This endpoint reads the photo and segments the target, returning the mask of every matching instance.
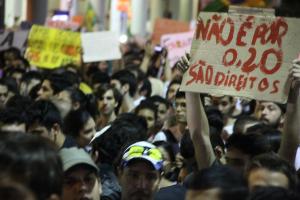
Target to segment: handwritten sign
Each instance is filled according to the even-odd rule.
[[[120,46],[118,36],[116,33],[107,31],[102,31],[104,32],[98,32],[82,33],[81,36],[83,51],[83,61],[86,62],[93,62],[98,61],[111,60],[120,59],[121,57]]]
[[[153,31],[152,40],[152,44],[160,44],[162,34],[163,35],[173,33],[188,32],[190,29],[190,24],[186,22],[184,22],[168,19],[157,19],[155,22]]]
[[[4,50],[9,48],[11,47],[15,47],[21,50],[22,54],[24,52],[26,47],[26,43],[29,31],[3,31],[5,32],[0,32],[0,50]]]
[[[202,12],[199,16],[195,36],[193,40],[191,52],[191,64],[189,69],[185,74],[182,82],[181,89],[185,91],[201,92],[205,93],[230,95],[247,97],[261,100],[281,102],[286,102],[290,84],[287,78],[289,70],[293,59],[297,58],[300,46],[300,42],[298,38],[300,31],[300,20],[293,18],[286,18],[270,16],[238,14],[218,13],[206,13]]]
[[[161,39],[161,46],[167,48],[168,52],[167,58],[169,61],[171,67],[173,67],[175,64],[180,58],[181,57],[185,55],[185,53],[190,53],[194,32],[195,31],[190,31],[192,32],[187,32],[175,34],[167,34],[162,36]]]
[[[80,40],[80,33],[49,28],[41,26],[34,25],[31,29],[28,39],[28,46],[26,50],[25,57],[29,60],[31,64],[38,67],[51,69],[60,67],[67,64],[72,63],[79,64],[80,62],[81,43]]]

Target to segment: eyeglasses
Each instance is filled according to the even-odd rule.
[[[155,161],[159,162],[162,161],[162,155],[158,148],[152,148],[140,146],[132,146],[126,151],[123,157],[124,160],[130,160],[132,158],[144,156],[147,156]]]

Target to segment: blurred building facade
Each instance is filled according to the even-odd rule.
[[[53,20],[55,15],[60,15],[67,13],[68,18],[62,20],[74,21],[85,27],[84,31],[94,31],[109,30],[114,31],[120,34],[128,34],[144,36],[152,32],[154,23],[157,18],[168,18],[188,22],[196,20],[199,11],[208,8],[208,11],[224,11],[224,8],[233,2],[238,2],[235,0],[0,0],[0,29],[16,27],[22,22],[27,22],[31,24],[45,24],[48,19]],[[300,14],[300,0],[294,0],[285,1],[281,0],[238,0],[240,4],[248,6],[256,2],[258,6],[279,7],[279,15],[290,15],[296,17]]]

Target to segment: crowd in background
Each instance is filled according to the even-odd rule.
[[[298,82],[300,67],[298,60],[294,62],[290,75],[293,80],[288,105],[230,96],[215,96],[179,91],[183,74],[189,65],[189,55],[185,56],[173,66],[169,66],[166,48],[156,48],[148,42],[143,45],[131,39],[122,49],[122,59],[118,61],[103,61],[92,63],[83,63],[79,66],[71,64],[52,70],[31,66],[18,49],[12,48],[0,52],[0,67],[1,71],[0,92],[0,199],[94,199],[248,199],[252,200],[269,199],[299,199],[297,152],[299,141],[299,86]]]

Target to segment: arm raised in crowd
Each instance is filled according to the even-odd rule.
[[[199,93],[186,92],[187,117],[187,121],[189,129],[194,146],[195,152],[195,156],[197,164],[199,170],[206,168],[212,165],[216,158],[210,141],[208,120],[201,101]],[[186,71],[189,66],[188,57],[183,57],[178,65],[178,66],[183,72]]]
[[[299,93],[300,87],[300,60],[296,60],[293,62],[293,66],[290,72],[290,77],[292,80],[292,84],[288,100],[286,113],[283,132],[281,143],[279,151],[279,155],[284,159],[288,161],[292,165],[294,165],[297,149],[300,143],[300,91]]]

